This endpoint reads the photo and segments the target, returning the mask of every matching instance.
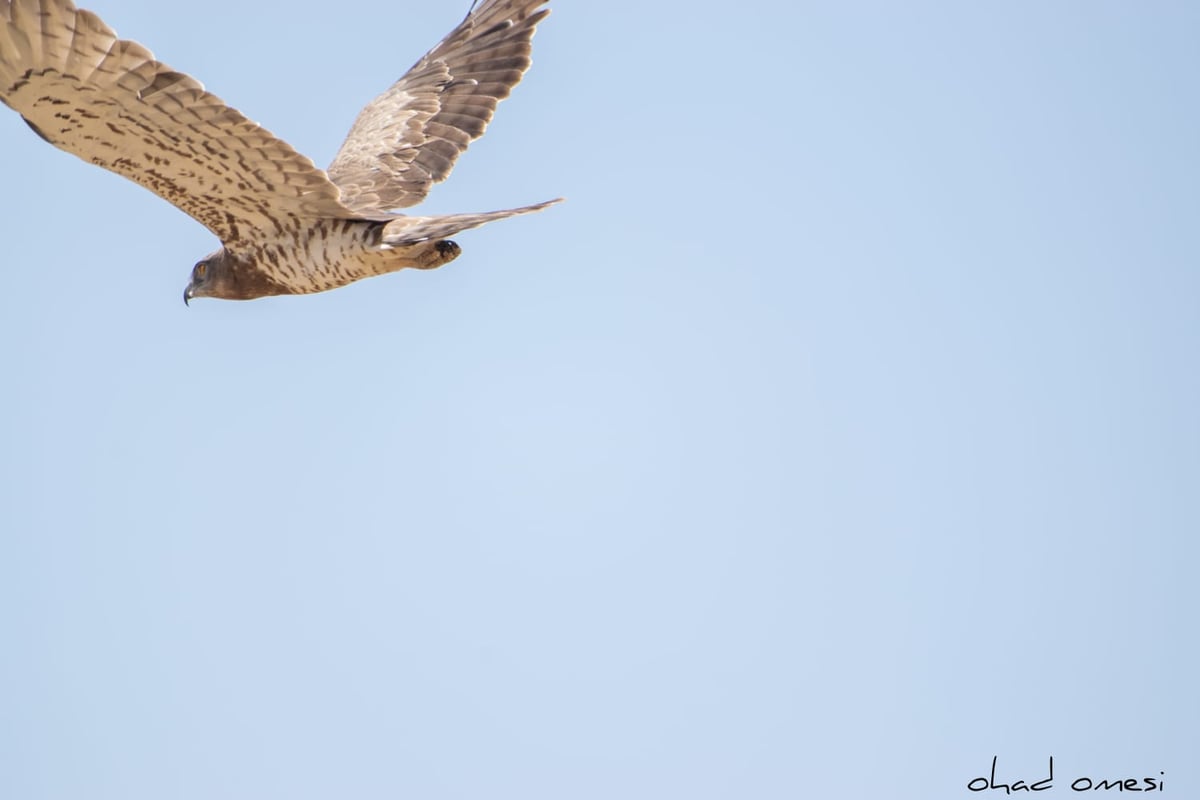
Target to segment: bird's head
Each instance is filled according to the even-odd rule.
[[[225,249],[221,248],[197,262],[192,270],[190,281],[183,295],[185,304],[195,297],[225,297],[229,278],[228,258]]]
[[[223,247],[196,263],[191,274],[191,279],[184,293],[185,304],[195,297],[208,297],[231,300],[246,300],[286,293],[286,289],[256,268],[256,260],[252,255],[235,253]]]

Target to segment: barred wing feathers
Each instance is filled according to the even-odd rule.
[[[328,171],[331,179],[340,187],[344,204],[365,214],[416,205],[427,195],[432,185],[445,179],[469,143],[483,134],[500,100],[508,96],[530,65],[531,42],[536,26],[550,11],[541,7],[549,0],[484,0],[440,43],[415,64],[399,81],[363,109]]]
[[[295,219],[360,217],[341,202],[338,188],[306,157],[205,90],[200,82],[155,60],[151,52],[135,42],[120,39],[94,13],[76,9],[68,0],[0,0],[0,100],[21,114],[40,136],[59,148],[138,183],[182,209],[227,243],[254,236],[253,231],[279,232]]]

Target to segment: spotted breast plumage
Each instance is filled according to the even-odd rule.
[[[222,247],[196,264],[184,296],[238,299],[319,292],[404,268],[432,269],[455,259],[462,249],[447,237],[495,220],[541,210],[559,200],[489,213],[413,217],[396,212],[422,201],[434,183],[444,180],[471,141],[482,135],[495,110],[528,69],[534,28],[549,12],[545,0],[483,0],[472,7],[463,21],[399,80],[363,109],[327,172],[203,88],[198,81],[159,62],[139,43],[121,39],[92,12],[77,9],[67,0],[0,0],[0,100],[19,113],[37,134],[55,146],[134,181],[179,207],[221,238]]]

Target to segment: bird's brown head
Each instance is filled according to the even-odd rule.
[[[220,296],[218,293],[223,282],[221,276],[225,252],[223,248],[199,261],[193,268],[189,283],[184,292],[184,300],[186,306],[192,298],[199,297]]]
[[[232,300],[246,300],[285,293],[282,287],[257,269],[254,260],[221,248],[198,262],[193,268],[190,281],[184,292],[185,305],[198,296]]]

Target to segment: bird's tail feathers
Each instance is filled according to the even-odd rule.
[[[519,208],[484,213],[447,215],[423,217],[415,216],[403,216],[388,222],[383,231],[383,244],[391,246],[414,244],[426,241],[443,239],[462,231],[477,227],[496,220],[540,211],[562,201],[563,197],[553,200]]]

